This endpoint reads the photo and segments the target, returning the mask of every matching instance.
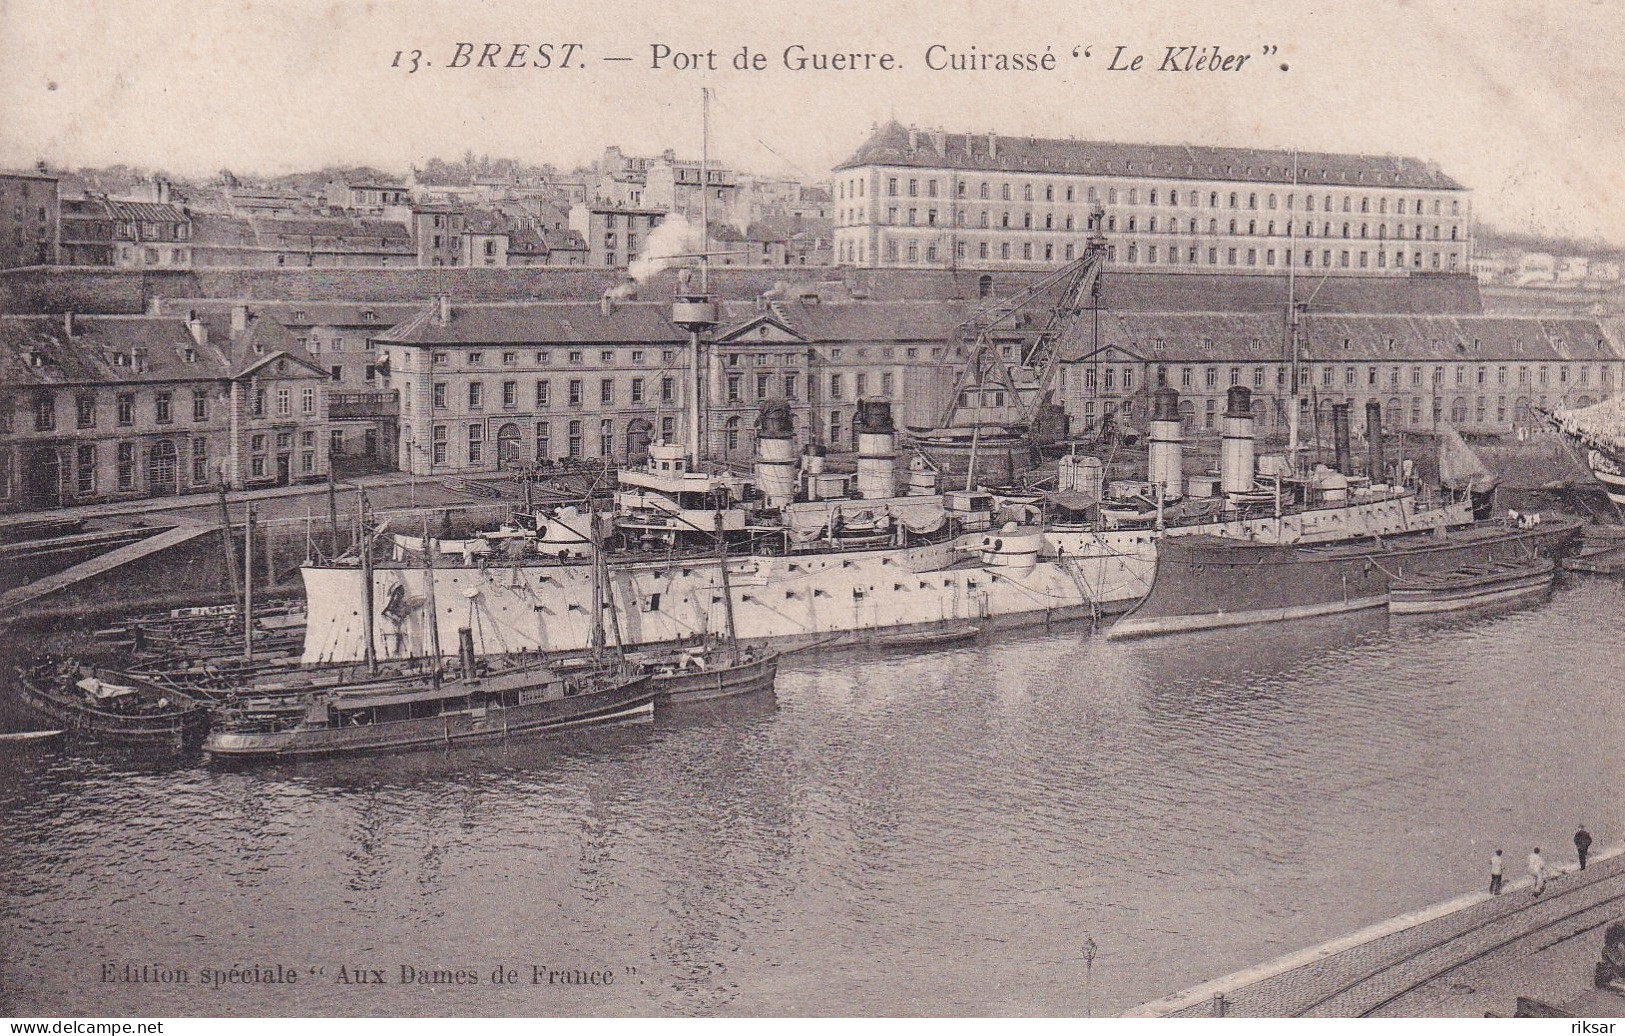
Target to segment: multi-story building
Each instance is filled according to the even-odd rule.
[[[70,314],[62,317],[0,316],[0,509],[11,510],[210,490],[221,484],[237,489],[325,477],[327,470],[326,376],[274,321],[247,318],[213,336],[207,322],[158,316],[84,317]]]
[[[198,212],[191,216],[193,267],[233,266],[278,268],[321,267],[403,267],[416,265],[416,251],[407,226],[392,221],[353,217],[304,216],[300,217],[240,216]]]
[[[127,269],[190,269],[193,265],[191,217],[184,209],[169,203],[127,201],[102,197],[90,197],[65,200],[61,204],[61,260],[68,265],[104,265]]]
[[[401,394],[400,466],[422,475],[482,471],[563,458],[637,461],[650,442],[682,440],[688,397],[688,337],[670,322],[670,302],[538,303],[458,306],[444,298],[371,340],[375,351],[389,356],[390,385]],[[721,303],[721,322],[709,338],[704,376],[706,452],[713,457],[746,463],[755,449],[755,416],[768,400],[789,401],[801,441],[841,451],[855,448],[856,403],[861,397],[907,400],[909,378],[929,378],[962,360],[963,351],[948,342],[965,312],[937,303],[823,303],[811,292],[798,298]]]
[[[649,235],[665,218],[665,211],[643,208],[629,208],[600,203],[573,205],[570,215],[570,228],[582,236],[588,246],[587,266],[625,268],[642,254]]]
[[[357,213],[381,215],[390,208],[409,204],[410,192],[404,184],[377,183],[362,181],[332,181],[326,187],[323,195],[329,208],[335,208]]]
[[[415,207],[412,212],[412,235],[416,248],[417,263],[420,267],[461,265],[463,253],[462,237],[467,213],[460,206],[433,204]]]
[[[1102,208],[1110,260],[1123,266],[1167,271],[1284,274],[1290,269],[1364,276],[1471,269],[1471,193],[1435,166],[1410,158],[1189,146],[1127,144],[921,131],[891,122],[882,127],[834,172],[835,260],[842,265],[989,268],[1055,265],[1082,254],[1092,210]]]
[[[460,241],[460,256],[462,265],[491,268],[507,267],[511,235],[508,224],[495,213],[473,209],[466,217]]]
[[[53,264],[59,262],[59,186],[57,178],[47,173],[0,173],[0,269]]]
[[[1625,389],[1625,347],[1602,322],[1584,318],[1540,319],[1522,317],[1312,314],[1299,326],[1300,429],[1307,442],[1317,421],[1329,439],[1331,403],[1350,402],[1359,421],[1368,401],[1378,401],[1386,428],[1431,431],[1446,422],[1461,431],[1502,434],[1542,425],[1535,408],[1586,406]],[[1102,318],[1100,341],[1084,340],[1063,358],[1058,391],[1075,431],[1098,427],[1107,417],[1140,429],[1148,418],[1149,394],[1162,380],[1178,391],[1188,433],[1203,434],[1219,429],[1229,386],[1249,387],[1261,434],[1285,435],[1291,403],[1291,372],[1281,317],[1263,313],[1121,313]]]
[[[228,322],[234,326],[262,316],[286,328],[298,351],[328,372],[327,394],[329,427],[327,441],[334,469],[343,472],[394,467],[398,448],[400,397],[390,385],[388,366],[369,345],[370,338],[415,315],[423,306],[417,303],[337,302],[312,301],[268,302],[255,300],[167,299],[159,303],[159,312],[179,316],[196,315],[214,327]]]

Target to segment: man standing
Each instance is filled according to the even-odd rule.
[[[1574,836],[1573,840],[1576,848],[1580,871],[1586,870],[1588,853],[1592,843],[1592,838],[1583,823]]]
[[[1546,868],[1539,847],[1535,847],[1534,851],[1528,856],[1527,868],[1534,880],[1533,895],[1538,898],[1543,892],[1546,882]]]
[[[1496,849],[1493,854],[1490,867],[1490,886],[1489,890],[1491,895],[1500,895],[1503,879],[1503,855],[1501,849]]]

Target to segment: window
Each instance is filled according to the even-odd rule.
[[[208,420],[208,395],[206,390],[198,389],[193,391],[192,406],[192,420],[198,424]],[[306,389],[306,393],[312,393],[311,389]]]
[[[54,394],[42,393],[35,399],[35,431],[55,431],[56,425],[55,399]]]
[[[472,351],[467,354],[466,361],[467,365],[472,366],[481,365],[483,361],[483,353],[480,351]]]
[[[517,381],[504,381],[502,386],[503,404],[504,408],[517,408]]]
[[[194,437],[191,442],[191,478],[193,483],[198,484],[208,482],[208,445],[207,440],[201,437]]]
[[[94,494],[96,469],[95,462],[95,447],[87,444],[78,446],[76,453],[77,481],[76,489],[79,496],[88,496]]]
[[[600,421],[600,434],[599,453],[601,457],[611,457],[613,453],[613,422],[607,418]]]
[[[675,399],[675,378],[667,376],[661,379],[660,398],[662,403],[672,403]]]
[[[473,464],[483,463],[483,424],[469,424],[467,428],[468,436],[468,463]]]
[[[441,465],[447,463],[448,445],[448,431],[446,425],[434,425],[431,432],[432,446],[432,464]]]
[[[133,425],[134,394],[130,393],[119,393],[116,398],[116,420],[118,425],[126,427]]]
[[[481,409],[483,405],[483,383],[476,381],[468,383],[468,405],[470,409]]]
[[[842,398],[842,375],[838,373],[834,373],[829,376],[829,394],[831,399],[838,399]]]
[[[568,403],[572,406],[578,406],[582,405],[583,399],[583,381],[579,379],[571,379],[568,386]]]
[[[436,409],[443,409],[447,407],[447,383],[443,382],[436,382],[433,386],[433,407]]]
[[[313,388],[309,387],[304,387],[301,392],[301,413],[305,415],[311,415],[315,413],[315,392]],[[194,410],[198,409],[195,404]]]
[[[287,416],[291,415],[291,393],[289,389],[285,387],[279,387],[277,390],[276,403],[276,412],[278,416]]]
[[[119,491],[129,491],[135,489],[136,473],[134,443],[122,442],[118,444],[116,456],[117,482]]]
[[[580,459],[582,455],[582,420],[571,420],[568,426],[568,456],[572,459]]]
[[[600,384],[600,403],[603,405],[611,405],[614,401],[614,383],[613,379],[601,379]]]
[[[787,399],[793,400],[797,399],[797,377],[796,372],[787,372],[784,376],[784,394]]]
[[[535,456],[538,461],[550,459],[550,426],[548,422],[538,422],[535,427]]]
[[[253,417],[264,417],[266,409],[266,393],[264,388],[257,388],[254,392],[251,409],[251,413]]]

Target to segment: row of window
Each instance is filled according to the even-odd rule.
[[[1470,420],[1483,427],[1490,424],[1489,397],[1477,396],[1470,405],[1469,397],[1456,397],[1450,401],[1449,419],[1453,425],[1467,426]],[[1539,420],[1531,404],[1544,410],[1550,404],[1547,396],[1532,399],[1519,396],[1514,402],[1513,420],[1533,424]],[[1383,420],[1388,428],[1398,428],[1407,423],[1406,403],[1398,397],[1390,397],[1383,405]],[[1135,414],[1134,400],[1111,400],[1103,402],[1101,414],[1103,420],[1131,420]],[[1414,396],[1409,399],[1408,424],[1413,427],[1424,426],[1424,397]],[[1493,423],[1505,427],[1509,421],[1508,397],[1502,395],[1495,398]],[[1214,429],[1218,412],[1218,399],[1207,399],[1200,426]],[[1196,425],[1196,410],[1193,401],[1185,400],[1180,403],[1181,424],[1188,429]],[[1096,404],[1093,400],[1083,402],[1081,417],[1086,428],[1093,429],[1096,424]],[[1427,411],[1434,425],[1444,420],[1444,399],[1434,396]],[[1278,425],[1285,424],[1288,405],[1283,398],[1273,400],[1273,417]],[[1254,419],[1262,419],[1269,413],[1266,400],[1256,396],[1251,402]],[[1329,422],[1332,400],[1323,398],[1313,414],[1318,420]],[[1309,400],[1300,398],[1299,413],[1307,420],[1311,415]],[[1579,406],[1589,405],[1594,401],[1588,396],[1581,396],[1575,403]]]
[[[1266,267],[1291,266],[1297,253],[1291,250],[1208,246],[1205,250],[1198,246],[1161,245],[1130,242],[1125,249],[1114,243],[1107,246],[1107,261],[1151,265],[1189,265]],[[1301,254],[1303,267],[1354,269],[1406,269],[1406,250],[1382,251],[1321,249],[1317,263],[1316,250],[1304,249]],[[1075,242],[1062,245],[1044,241],[998,242],[996,255],[991,241],[975,242],[977,260],[1038,261],[1072,260],[1078,252]],[[943,251],[935,239],[921,240],[886,238],[882,248],[883,263],[942,263]],[[1461,261],[1460,252],[1410,250],[1410,269],[1459,270]],[[840,245],[839,261],[860,264],[868,260],[864,243],[848,241]],[[953,255],[958,262],[970,259],[970,241],[954,242]]]
[[[1250,191],[1184,190],[1174,187],[1124,188],[1087,185],[1082,193],[1084,203],[1098,204],[1104,199],[1107,204],[1145,205],[1179,207],[1183,195],[1189,208],[1200,208],[1205,194],[1207,208],[1294,210],[1299,194]],[[1388,213],[1392,201],[1395,213],[1423,214],[1430,200],[1432,215],[1442,215],[1445,210],[1443,197],[1421,198],[1403,194],[1396,196],[1378,195],[1374,207],[1371,195],[1340,195],[1341,212]],[[901,177],[886,177],[886,197],[939,197],[939,181],[933,178]],[[1079,201],[1078,185],[1026,184],[1020,185],[1020,200],[1071,203]],[[954,197],[992,200],[995,187],[987,180],[973,187],[968,180],[951,180]],[[839,200],[865,197],[864,177],[843,179],[838,185]],[[997,187],[998,200],[1015,201],[1015,188],[1005,181]],[[1338,211],[1338,196],[1323,194],[1320,209],[1327,212]],[[1302,193],[1304,211],[1316,211],[1316,193]],[[1461,198],[1451,197],[1449,215],[1461,216]]]
[[[462,354],[463,364],[470,367],[485,366],[487,353],[483,350],[471,350]],[[501,366],[517,366],[520,361],[520,350],[503,350],[499,353]],[[431,354],[431,365],[439,367],[451,365],[450,352],[446,350],[433,350]],[[586,350],[569,350],[566,354],[567,365],[574,367],[585,364]],[[538,350],[533,353],[535,366],[549,366],[552,362],[552,350]],[[599,362],[608,365],[618,365],[615,349],[602,349],[597,352]],[[650,351],[634,348],[630,353],[630,361],[634,366],[646,363]],[[660,362],[667,365],[676,361],[676,349],[661,349]]]
[[[502,408],[517,409],[520,404],[520,383],[514,379],[500,383],[501,403]],[[552,405],[551,381],[538,379],[534,384],[532,399],[536,409],[544,409]],[[483,409],[486,401],[485,383],[473,380],[466,385],[468,409]],[[575,408],[584,404],[586,382],[582,379],[570,379],[567,384],[567,404]],[[659,380],[659,401],[670,405],[676,401],[676,377],[668,376]],[[629,383],[630,404],[640,404],[647,401],[646,379],[634,376]],[[616,405],[616,383],[614,379],[606,378],[599,381],[599,402],[603,405]],[[432,404],[435,409],[446,409],[449,404],[449,385],[445,382],[435,382],[432,387]],[[407,395],[406,411],[411,411],[411,396]]]
[[[1075,230],[1074,218],[1070,215],[1058,219],[1054,213],[1044,213],[1040,227],[1033,212],[1020,213],[1020,228],[1013,225],[1011,212],[1000,213],[998,229],[1042,230],[1071,232]],[[1279,227],[1276,221],[1247,220],[1245,224],[1236,219],[1229,219],[1227,233],[1231,236],[1293,236],[1297,228],[1291,219]],[[938,209],[926,209],[922,224],[919,208],[907,208],[905,223],[896,206],[887,209],[885,225],[938,227]],[[1142,229],[1137,216],[1128,216],[1125,222],[1126,233],[1158,233],[1177,234],[1182,232],[1177,217],[1169,218],[1159,226],[1159,218],[1151,215]],[[1399,223],[1394,226],[1394,238],[1444,240],[1444,228],[1437,224],[1428,227],[1420,223],[1410,225]],[[979,222],[973,227],[963,210],[957,210],[949,225],[978,229],[991,229],[991,212],[979,213]],[[1371,224],[1343,222],[1341,226],[1341,238],[1372,238]],[[1184,233],[1195,235],[1202,233],[1200,221],[1193,217],[1186,220]],[[1337,227],[1329,220],[1321,224],[1320,237],[1337,237]],[[1311,219],[1301,226],[1301,237],[1315,237],[1315,223]],[[1385,241],[1389,236],[1389,225],[1385,222],[1377,224],[1375,238]],[[1215,235],[1222,233],[1219,219],[1208,219],[1206,234]],[[1116,214],[1106,217],[1106,232],[1115,233],[1119,228]],[[1453,225],[1449,228],[1448,240],[1459,240],[1460,227]]]
[[[1383,379],[1381,367],[1344,366],[1340,383],[1347,388],[1364,387],[1398,389],[1405,380],[1412,387],[1424,386],[1424,366],[1411,366],[1406,379],[1400,366],[1389,366]],[[1079,383],[1084,391],[1133,391],[1135,366],[1080,365]],[[1496,365],[1493,374],[1494,384],[1506,386],[1514,375],[1518,386],[1538,385],[1542,388],[1554,383],[1551,366],[1518,365],[1514,373],[1509,365]],[[1454,384],[1485,386],[1491,383],[1492,372],[1488,366],[1466,367],[1458,365],[1453,368]],[[1593,368],[1589,365],[1558,365],[1554,382],[1561,387],[1570,384],[1571,370],[1575,371],[1575,382],[1581,386],[1591,386]],[[1337,365],[1305,364],[1300,373],[1306,384],[1318,367],[1321,387],[1331,388],[1339,381]],[[1202,369],[1202,386],[1210,391],[1220,387],[1221,367],[1208,366]],[[1196,368],[1187,365],[1178,370],[1178,388],[1193,389],[1196,383]],[[1244,378],[1244,367],[1230,366],[1226,374],[1228,387],[1242,385]],[[1266,366],[1251,367],[1251,386],[1256,389],[1265,388]],[[1436,387],[1446,384],[1447,367],[1433,366],[1428,384]],[[1284,390],[1288,381],[1288,367],[1278,364],[1274,369],[1274,385]],[[1597,383],[1606,386],[1612,384],[1612,369],[1606,365],[1597,365]],[[1158,364],[1155,375],[1160,381],[1171,376],[1168,366]]]

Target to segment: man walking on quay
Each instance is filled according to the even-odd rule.
[[[1588,853],[1592,843],[1591,836],[1582,823],[1573,839],[1577,854],[1580,871],[1586,870]]]
[[[1501,849],[1496,849],[1493,854],[1490,867],[1490,885],[1489,890],[1491,895],[1500,895],[1503,881],[1503,855]]]
[[[1546,882],[1546,868],[1539,846],[1535,848],[1528,858],[1527,868],[1534,880],[1533,895],[1538,898],[1543,892]]]

